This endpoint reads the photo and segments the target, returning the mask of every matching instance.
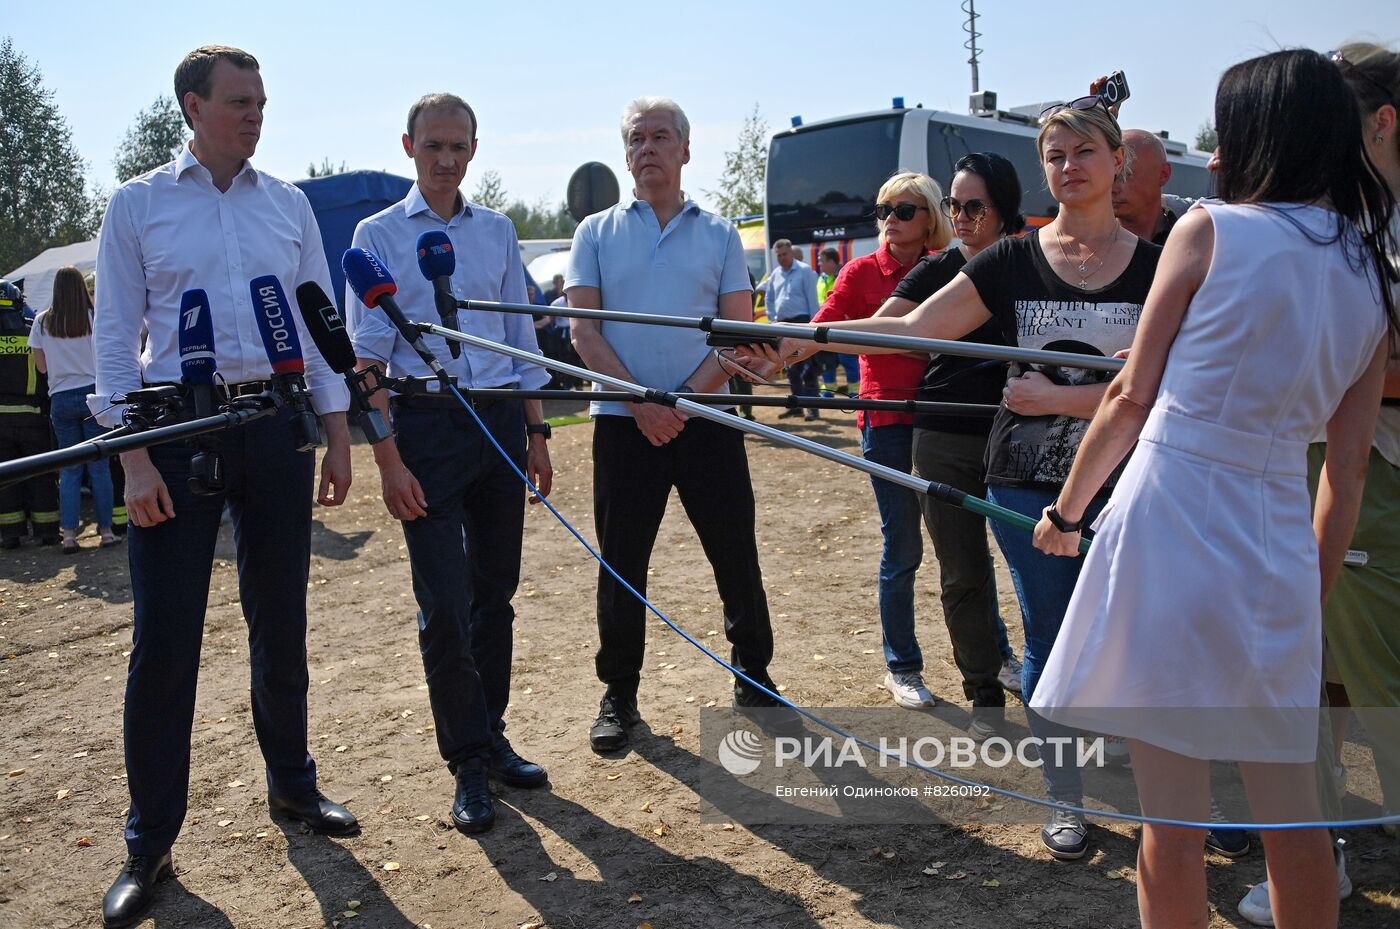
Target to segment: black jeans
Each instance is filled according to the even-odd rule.
[[[820,395],[820,383],[821,363],[817,356],[787,366],[787,375],[792,395],[796,397],[816,397]],[[805,324],[811,320],[808,315],[778,320],[782,323]]]
[[[149,528],[130,527],[128,549],[136,616],[124,707],[125,760],[131,799],[125,834],[130,854],[160,855],[174,843],[187,809],[191,734],[199,663],[212,563],[222,514],[227,503],[233,519],[240,597],[249,631],[252,718],[266,764],[269,786],[284,794],[301,795],[316,786],[316,767],[307,750],[306,586],[308,580],[315,454],[294,451],[288,412],[217,434],[211,440],[224,459],[227,492],[197,497],[186,487],[193,448],[186,442],[154,446],[149,453],[167,486],[176,517]]]
[[[688,420],[679,436],[661,447],[651,445],[630,416],[606,415],[596,418],[593,444],[595,518],[602,555],[637,591],[645,595],[650,557],[671,489],[675,488],[713,570],[724,612],[725,633],[731,644],[731,664],[757,682],[768,683],[767,668],[773,654],[773,639],[755,539],[755,506],[742,433],[698,417]],[[600,567],[597,600],[600,647],[596,657],[596,672],[611,694],[635,700],[644,657],[646,615],[644,605]]]
[[[419,616],[419,641],[440,753],[453,771],[461,761],[488,753],[496,734],[504,730],[503,715],[509,698],[514,612],[511,602],[519,582],[525,499],[524,486],[466,410],[394,408],[398,448],[406,467],[418,479],[427,501],[427,516],[403,522]],[[523,410],[518,400],[494,404],[478,414],[495,438],[523,471],[526,457]]]
[[[998,640],[999,610],[993,564],[987,538],[986,518],[921,494],[923,514],[939,567],[941,604],[955,662],[962,675],[964,694],[976,706],[1005,706],[1005,695],[998,679],[1002,661]],[[984,435],[952,433],[915,428],[913,432],[913,473],[925,480],[946,483],[973,496],[986,497],[984,455],[987,439]]]

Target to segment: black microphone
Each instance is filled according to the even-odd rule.
[[[372,445],[389,438],[390,432],[380,411],[372,406],[368,398],[375,388],[369,387],[363,373],[355,370],[355,355],[351,341],[346,333],[344,321],[335,305],[315,281],[308,281],[297,287],[295,294],[300,313],[308,331],[323,358],[334,372],[343,375],[350,391],[356,419],[367,441]]]
[[[423,342],[421,334],[408,320],[393,298],[397,288],[387,269],[377,257],[365,249],[351,247],[343,254],[342,267],[347,281],[357,296],[368,307],[379,307],[396,327],[402,336],[446,387],[451,385],[451,377]]]
[[[215,413],[215,383],[216,363],[212,322],[207,295],[203,289],[189,289],[182,294],[178,338],[182,382],[186,385],[193,400],[195,418],[204,418]],[[226,483],[223,462],[213,440],[206,438],[196,438],[196,451],[192,457],[187,485],[194,495],[212,495],[225,491]]]
[[[281,284],[274,275],[264,275],[250,281],[250,292],[257,324],[272,369],[274,389],[294,410],[291,423],[295,446],[298,451],[310,451],[321,445],[319,421],[310,407],[309,396],[304,379],[305,366],[298,335]]]
[[[459,329],[456,300],[451,290],[451,276],[455,269],[455,254],[452,243],[446,233],[440,230],[431,230],[421,234],[416,243],[420,273],[433,284],[435,307],[444,327],[455,330]],[[449,350],[453,359],[461,356],[461,344],[448,339]]]

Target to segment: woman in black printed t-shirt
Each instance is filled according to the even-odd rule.
[[[1109,357],[1129,347],[1162,249],[1124,230],[1113,215],[1110,191],[1127,158],[1119,126],[1099,97],[1086,97],[1044,112],[1037,142],[1048,188],[1060,206],[1055,220],[1025,237],[1006,237],[971,259],[949,284],[905,316],[844,322],[841,329],[940,339],[959,339],[991,321],[1010,345]],[[1003,390],[1003,407],[994,422],[987,449],[987,499],[1037,519],[1054,501],[1110,376],[1082,369],[1035,366],[1013,370]],[[1029,703],[1064,616],[1083,559],[1058,559],[1035,550],[1027,533],[995,523],[991,526],[1012,573],[1022,611],[1025,636],[1023,698]],[[1088,850],[1087,827],[1079,813],[1055,808],[1042,829],[1042,842],[1054,858],[1079,859]],[[1082,783],[1079,768],[1047,747],[1041,754],[1049,798],[1064,805],[1081,805]],[[766,361],[790,363],[822,349],[844,351],[848,348],[784,339],[776,351],[758,345],[750,351]],[[1029,712],[1032,733],[1043,740],[1075,733]],[[1110,479],[1083,517],[1086,525],[1096,517],[1114,483]]]

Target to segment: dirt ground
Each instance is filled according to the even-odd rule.
[[[729,678],[677,636],[653,620],[640,703],[647,725],[624,758],[599,758],[585,741],[601,689],[593,674],[595,564],[542,507],[528,513],[509,731],[521,753],[548,766],[552,787],[543,791],[500,789],[497,827],[482,838],[462,837],[445,823],[453,785],[436,749],[419,656],[404,539],[382,506],[369,449],[359,445],[352,499],[340,509],[317,509],[310,586],[310,732],[325,792],[352,807],[365,827],[357,839],[331,840],[270,821],[249,711],[247,653],[227,526],[215,566],[194,733],[189,818],[173,852],[179,879],[164,885],[143,927],[518,929],[802,927],[1135,927],[1135,830],[1121,823],[1095,826],[1090,856],[1079,862],[1051,861],[1032,826],[733,826],[700,823],[698,796],[687,785],[707,763],[698,757],[698,706],[728,700]],[[5,721],[0,739],[0,926],[7,928],[99,926],[100,897],[124,859],[121,697],[132,631],[124,549],[98,551],[90,531],[77,558],[30,546],[0,554],[0,681]],[[886,706],[874,586],[881,534],[865,476],[753,437],[748,446],[760,511],[759,544],[778,642],[773,674],[794,701],[811,706]],[[649,593],[681,626],[701,636],[721,626],[712,575],[679,505],[673,501],[656,547]],[[1400,927],[1400,845],[1372,828],[1350,836],[1350,873],[1357,891],[1342,907],[1343,927]],[[591,538],[590,425],[561,428],[552,443],[556,505]],[[917,607],[931,690],[954,703],[963,702],[937,605],[937,572],[930,553],[920,578]],[[1234,904],[1264,873],[1258,850],[1241,860],[1206,859],[1213,928],[1245,925]],[[853,416],[827,413],[821,421],[786,428],[858,455]],[[1018,611],[1003,571],[1003,606],[1019,643]],[[921,873],[935,860],[951,865],[937,876]]]

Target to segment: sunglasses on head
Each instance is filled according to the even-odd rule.
[[[986,213],[987,204],[980,199],[970,199],[962,203],[949,195],[940,200],[940,206],[945,214],[952,219],[956,219],[961,213],[965,213],[973,220],[979,219]]]
[[[876,204],[875,215],[881,221],[887,220],[892,214],[902,221],[911,221],[919,210],[927,211],[928,207],[905,202],[897,204],[883,203]]]
[[[1332,50],[1326,54],[1330,61],[1339,66],[1345,66],[1349,72],[1356,75],[1380,92],[1383,101],[1394,104],[1391,92],[1377,80],[1346,59],[1340,50]]]
[[[1107,111],[1109,106],[1102,96],[1096,94],[1081,97],[1067,103],[1054,104],[1042,110],[1038,118],[1042,121],[1053,114],[1066,109],[1079,110],[1089,110],[1101,105]]]

